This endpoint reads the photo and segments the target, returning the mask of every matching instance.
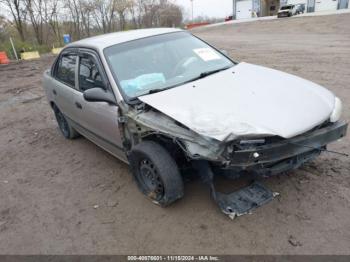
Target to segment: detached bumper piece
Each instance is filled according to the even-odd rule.
[[[216,191],[213,179],[214,175],[210,166],[208,162],[203,160],[193,162],[193,167],[197,170],[203,182],[209,186],[211,191],[211,194],[214,200],[218,205],[222,212],[227,215],[232,219],[239,216],[250,213],[252,210],[270,202],[279,193],[275,193],[258,182],[254,182],[250,185],[237,191],[227,194]]]
[[[229,194],[225,194],[218,192],[214,192],[216,202],[219,206],[222,212],[229,216],[232,220],[237,216],[247,214],[254,209],[259,207],[271,201],[278,193],[274,193],[269,189],[264,186],[258,182],[253,182],[250,186],[246,187],[235,192]]]

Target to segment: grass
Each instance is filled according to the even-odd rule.
[[[18,56],[20,56],[20,52],[23,51],[27,52],[32,51],[37,51],[41,54],[50,53],[52,48],[45,45],[35,45],[27,42],[23,42],[17,39],[14,40],[14,45]],[[6,52],[9,59],[16,59],[16,58],[11,45],[11,43],[9,40],[5,42],[0,42],[0,51],[4,51]],[[59,47],[59,44],[56,44],[55,47]]]

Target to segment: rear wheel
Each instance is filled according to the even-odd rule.
[[[155,203],[164,207],[183,197],[184,193],[184,188],[182,179],[176,163],[164,147],[157,143],[152,141],[145,141],[135,146],[129,156],[129,160],[132,172],[139,188],[142,193]]]
[[[54,105],[53,108],[55,114],[56,120],[58,124],[60,130],[64,137],[68,139],[73,139],[79,136],[78,132],[73,129],[66,119],[62,112]]]

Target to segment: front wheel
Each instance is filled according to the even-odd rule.
[[[148,197],[151,201],[164,207],[169,205],[184,196],[184,190],[183,181],[180,173],[177,164],[164,147],[157,143],[152,141],[145,141],[135,146],[132,150],[129,156],[130,167],[139,188],[142,193]]]

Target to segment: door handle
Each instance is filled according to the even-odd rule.
[[[52,90],[52,91],[54,95],[57,95],[57,93],[55,89]]]
[[[76,107],[80,109],[82,109],[82,105],[78,102],[75,102]]]

